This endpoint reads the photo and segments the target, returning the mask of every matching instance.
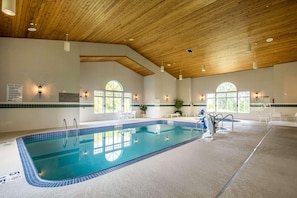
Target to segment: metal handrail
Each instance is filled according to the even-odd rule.
[[[230,116],[232,121],[232,132],[234,128],[234,116],[231,114],[229,114],[225,116],[224,117],[222,113],[220,113],[216,114],[212,112],[213,113],[207,113],[208,115],[212,117],[212,119],[211,119],[213,123],[212,122],[214,129],[214,134],[216,131],[215,126],[215,122],[216,118],[220,117],[218,116],[222,117],[221,120],[220,119],[217,123],[221,122],[222,124],[222,128],[223,126],[224,120],[228,117]],[[196,123],[196,128],[198,128],[198,123],[199,125],[200,121],[199,119]]]
[[[74,143],[72,144],[75,146],[77,142],[79,134],[78,135],[79,132],[77,122],[75,117],[73,120],[73,126],[76,130],[76,138]]]
[[[223,120],[229,116],[231,116],[232,120],[232,130],[233,132],[234,124],[234,116],[231,114],[229,114],[225,116],[222,120],[223,121],[225,121]],[[222,123],[223,123],[223,122],[222,121]]]
[[[217,118],[220,116],[221,116],[221,120],[216,123],[218,123],[224,119],[223,117],[224,117],[222,113],[217,113],[214,117],[214,122],[216,119]],[[222,123],[222,128],[223,126],[223,121]]]
[[[75,117],[73,120],[73,126],[76,128],[78,128],[77,122]]]
[[[216,113],[218,114],[214,114],[214,117],[215,119],[219,117],[217,116],[221,116],[221,121],[220,119],[217,123],[221,122],[222,123],[222,127],[225,125],[223,124],[225,119],[226,118],[230,116],[231,116],[232,120],[232,131],[234,127],[234,116],[232,114],[228,114],[225,116],[224,117],[222,113]]]
[[[68,131],[66,118],[65,120],[64,118],[63,123],[65,127],[65,135],[66,135],[64,140],[63,138],[63,147],[65,148],[67,144],[68,140]]]

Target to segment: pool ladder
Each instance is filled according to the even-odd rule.
[[[222,116],[224,115],[220,113],[216,115],[215,114],[215,118],[217,118],[219,116],[223,117],[216,123],[222,122],[222,128],[224,124],[223,124],[225,119],[228,117],[231,117],[232,123],[232,132],[234,128],[234,116],[231,114],[227,114],[226,116]]]
[[[68,142],[69,133],[67,125],[67,123],[66,119],[63,119],[63,124],[65,128],[65,139],[63,141],[63,147],[65,148]],[[77,122],[75,117],[73,120],[73,126],[76,130],[76,136],[75,140],[73,144],[75,146],[78,140],[79,132]]]
[[[78,135],[79,132],[77,122],[75,117],[73,120],[73,125],[76,130],[76,138],[74,143],[72,144],[75,146],[78,140],[79,133]]]
[[[68,140],[68,132],[67,123],[66,119],[63,119],[63,124],[65,128],[65,132],[66,136],[64,140],[63,138],[63,147],[65,148],[67,144]]]
[[[232,132],[234,128],[234,116],[231,114],[229,114],[225,116],[224,117],[222,113],[215,114],[213,113],[209,113],[209,115],[214,117],[214,128],[217,122],[217,126],[218,126],[218,125],[221,121],[222,128],[224,125],[224,121],[227,117],[231,117],[232,123]],[[202,123],[201,122],[199,119],[196,123],[196,128],[198,128],[198,124]],[[216,122],[216,119],[217,118],[218,118],[221,117],[219,121]]]

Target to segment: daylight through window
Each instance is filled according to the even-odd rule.
[[[132,96],[132,95],[133,94],[124,92],[123,89],[122,85],[117,81],[114,80],[107,83],[104,91],[100,91],[96,90],[94,92],[94,113],[105,113],[124,112],[131,112]]]
[[[242,113],[249,113],[250,111],[250,92],[248,91],[237,91],[237,89],[235,85],[229,82],[224,82],[217,87],[216,92],[217,93],[210,93],[206,94],[207,100],[206,98],[207,106],[207,112],[215,112]]]

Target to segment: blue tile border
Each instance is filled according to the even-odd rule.
[[[154,156],[172,149],[183,145],[198,139],[201,137],[197,137],[177,144],[154,152],[123,163],[115,166],[80,177],[62,180],[54,180],[56,181],[49,180],[45,180],[40,178],[37,171],[24,143],[23,139],[32,139],[32,140],[36,139],[51,138],[56,137],[65,136],[65,131],[59,131],[55,132],[50,132],[41,134],[37,134],[20,137],[16,139],[19,150],[20,157],[23,165],[25,177],[28,183],[34,186],[41,187],[58,187],[65,186],[82,182],[111,172],[132,164]],[[135,127],[140,126],[144,124],[167,124],[168,120],[158,120],[154,121],[135,123],[123,124],[123,127],[127,128],[128,127]],[[88,129],[81,129],[80,133],[90,133],[90,130],[94,130],[94,128],[99,130],[114,129],[115,125],[105,127],[96,127]],[[173,124],[176,126],[192,126],[187,122],[178,122],[174,121]],[[72,130],[69,134],[74,135],[75,131],[76,130]]]

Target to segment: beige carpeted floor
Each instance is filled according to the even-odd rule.
[[[52,198],[59,197],[107,197],[111,198],[118,197],[144,198],[149,197],[168,197],[172,198],[179,197],[196,197],[200,198],[225,197],[229,198],[248,197],[297,197],[297,128],[274,126],[268,131],[265,124],[254,121],[235,122],[233,131],[215,133],[214,140],[204,139],[198,140],[136,163],[96,178],[80,183],[62,187],[52,188],[40,188],[29,185],[24,176],[15,138],[25,132],[0,134],[0,176],[17,171],[21,172],[22,178],[17,180],[0,185],[0,197],[26,197],[35,198],[48,197]]]

